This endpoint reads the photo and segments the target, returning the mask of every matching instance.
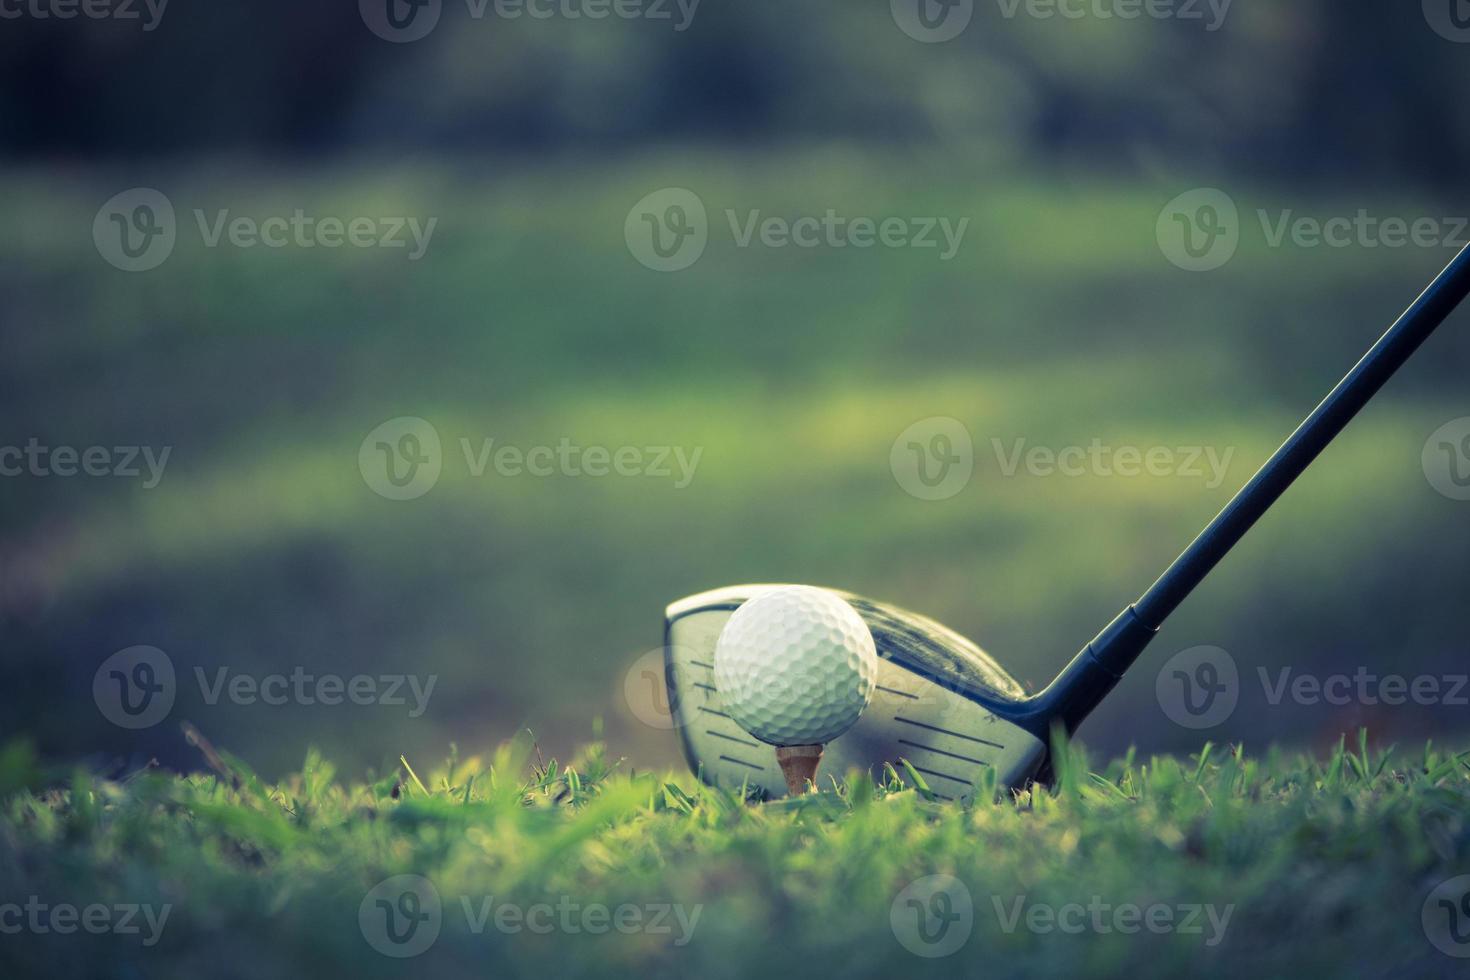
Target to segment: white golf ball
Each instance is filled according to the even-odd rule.
[[[879,666],[872,635],[860,616],[847,602],[829,591],[805,585],[776,588],[748,600],[732,615],[718,639],[714,655],[715,685],[731,717],[755,738],[776,746],[823,745],[850,729],[870,702]]]

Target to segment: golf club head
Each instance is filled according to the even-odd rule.
[[[880,662],[874,700],[852,728],[826,745],[821,772],[839,776],[855,769],[880,778],[885,763],[894,765],[902,778],[908,778],[899,760],[908,760],[936,795],[949,800],[969,797],[988,769],[996,771],[998,786],[1023,787],[1046,762],[1045,732],[1031,731],[1006,716],[1012,704],[1020,718],[1027,691],[979,647],[936,622],[898,608],[838,590],[831,590],[851,604],[871,630]],[[689,765],[704,781],[731,789],[746,784],[775,799],[786,795],[787,789],[772,747],[753,738],[726,713],[714,682],[713,666],[716,643],[729,617],[747,600],[779,585],[742,585],[698,594],[673,603],[666,611],[665,652],[669,700]]]

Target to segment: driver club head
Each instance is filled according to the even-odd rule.
[[[1042,720],[1027,711],[1027,691],[978,646],[936,622],[902,609],[838,590],[831,590],[852,605],[871,630],[880,661],[874,700],[853,727],[827,745],[822,770],[839,776],[855,769],[881,779],[885,762],[906,777],[900,760],[907,760],[939,798],[968,798],[989,768],[997,773],[997,785],[1021,787],[1038,774],[1047,759],[1047,733]],[[745,784],[775,799],[788,792],[772,747],[755,740],[726,713],[714,680],[713,666],[716,641],[732,613],[746,601],[779,585],[742,585],[698,594],[675,602],[665,612],[665,656],[669,701],[689,766],[706,782],[732,789]]]

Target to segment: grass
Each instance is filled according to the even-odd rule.
[[[1433,748],[1374,753],[1365,736],[1321,759],[1272,750],[1259,757],[1209,744],[1191,757],[1122,758],[1094,770],[1080,748],[1062,746],[1056,787],[1010,794],[979,787],[975,805],[934,803],[921,785],[830,778],[819,796],[763,804],[680,777],[633,771],[592,746],[567,764],[539,760],[527,739],[505,744],[488,759],[452,757],[436,769],[411,764],[367,781],[343,782],[320,753],[309,753],[300,772],[273,784],[195,735],[212,771],[182,777],[151,769],[114,782],[79,772],[51,788],[24,747],[14,744],[0,756],[0,901],[146,906],[171,909],[153,944],[146,923],[140,935],[0,934],[0,976],[29,976],[651,976],[746,977],[772,971],[852,977],[997,972],[1007,975],[1431,976],[1458,966],[1426,939],[1420,913],[1433,886],[1465,871],[1470,858],[1470,757]],[[386,893],[402,911],[400,874],[428,880],[441,900],[437,938],[413,960],[381,956],[383,914],[375,902]],[[971,896],[972,927],[952,957],[929,959],[912,954],[915,894],[937,913],[964,908],[954,883],[938,901],[922,890],[930,875],[951,875]],[[598,935],[597,905],[624,916]],[[1140,927],[1133,906],[1160,930]]]

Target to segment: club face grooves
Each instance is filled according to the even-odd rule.
[[[1024,700],[1026,691],[976,646],[939,624],[888,605],[838,591],[858,611],[872,631],[880,659],[878,684],[872,704],[852,730],[828,744],[822,773],[840,776],[855,768],[881,778],[885,763],[893,765],[906,778],[900,760],[907,760],[937,796],[948,799],[968,797],[987,770],[994,770],[998,786],[1022,786],[1045,762],[1045,740],[1003,717],[1007,704]],[[690,597],[670,605],[666,615],[666,676],[676,724],[688,763],[706,781],[734,788],[744,783],[774,799],[786,793],[771,747],[757,742],[727,715],[713,682],[713,650],[720,631],[734,610],[753,595],[776,586],[736,586]]]

